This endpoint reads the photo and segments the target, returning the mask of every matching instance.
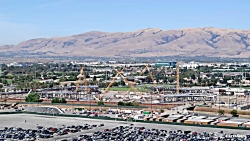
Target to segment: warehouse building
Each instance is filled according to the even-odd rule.
[[[172,62],[159,62],[155,63],[155,67],[171,67],[175,68],[177,63],[178,62],[174,62],[170,61]]]

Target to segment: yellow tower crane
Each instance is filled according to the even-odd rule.
[[[75,92],[78,92],[79,86],[81,84],[82,78],[83,76],[84,80],[83,82],[85,87],[85,92],[88,93],[89,91],[89,90],[86,77],[84,70],[84,67],[82,67],[79,75],[78,76],[78,80],[76,84],[76,87]]]
[[[158,94],[160,94],[160,92],[157,86],[153,76],[149,69],[148,65],[146,65],[146,67],[149,73],[151,79],[155,87]]]

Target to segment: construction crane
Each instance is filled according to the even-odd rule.
[[[84,70],[84,67],[82,67],[79,75],[78,76],[78,80],[76,84],[76,87],[75,92],[78,92],[79,86],[81,82],[81,78],[83,77],[84,79],[84,83],[83,81],[85,88],[85,92],[88,93],[89,91],[89,90],[86,77]]]
[[[108,92],[111,86],[112,86],[116,79],[119,75],[118,72],[115,77],[114,76],[112,80],[104,91],[103,94],[100,94],[98,100],[99,102],[101,100],[104,95]],[[123,68],[121,71],[122,71],[125,69]]]
[[[140,77],[144,72],[145,74],[146,69],[148,71],[150,78],[154,84],[155,87],[158,94],[160,94],[160,92],[156,85],[154,78],[151,72],[150,71],[149,67],[147,66],[149,65],[145,65],[145,67],[140,73]],[[135,81],[135,82],[136,83],[138,80]]]
[[[154,84],[155,87],[158,94],[160,94],[159,89],[158,89],[153,76],[149,69],[148,65],[146,65],[146,67],[149,73],[151,79]]]
[[[114,70],[122,77],[126,84],[127,82],[130,87],[131,88],[137,93],[135,94],[139,94],[141,96],[142,96],[142,97],[146,102],[146,100],[138,90],[136,89],[130,81],[128,81],[126,77],[120,72],[116,69]]]
[[[132,83],[128,81],[126,77],[121,73],[123,72],[121,72],[116,69],[115,70],[118,74],[119,75],[123,78],[124,82],[129,84],[130,88],[132,88],[134,91],[139,93],[139,91],[131,84]]]
[[[179,94],[180,89],[180,85],[179,81],[180,77],[179,74],[180,76],[180,70],[179,66],[180,62],[177,62],[176,65],[176,94]]]

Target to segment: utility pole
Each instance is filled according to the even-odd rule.
[[[2,64],[0,62],[0,78],[2,75]]]
[[[107,80],[107,75],[108,73],[106,68],[106,71],[105,80]]]
[[[220,111],[220,103],[221,105],[220,98],[220,93],[218,94],[219,106],[219,113]]]
[[[91,111],[91,94],[89,94],[89,99],[90,109],[90,113]]]
[[[36,79],[36,65],[35,67],[35,81]]]
[[[180,85],[179,82],[179,72],[180,74],[179,69],[179,62],[177,62],[176,67],[176,83],[177,81],[176,86],[176,94],[179,94]]]
[[[230,94],[228,94],[228,108],[230,108]]]
[[[153,114],[152,105],[152,93],[150,93],[151,95],[151,116]]]

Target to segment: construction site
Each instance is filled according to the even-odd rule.
[[[191,102],[195,101],[200,102],[208,101],[211,102],[215,102],[217,97],[209,92],[208,88],[190,88],[180,87],[179,76],[180,72],[179,69],[179,65],[177,62],[176,69],[176,87],[165,87],[162,85],[158,86],[150,70],[150,67],[147,65],[142,69],[137,78],[133,81],[129,81],[123,73],[125,68],[118,69],[114,69],[116,75],[112,79],[108,86],[104,90],[99,89],[98,85],[93,86],[89,85],[86,76],[86,72],[84,67],[82,67],[77,79],[76,86],[68,87],[64,88],[64,90],[52,91],[43,91],[39,92],[41,96],[41,99],[51,99],[57,97],[61,98],[65,98],[69,100],[86,101],[94,101],[113,102],[117,102],[121,101],[126,102],[151,103],[157,104],[162,103],[176,103]],[[128,88],[129,87],[127,91],[111,91],[110,89],[117,80],[123,80]],[[147,86],[141,87],[137,85],[140,80],[140,76],[142,76],[146,71],[149,75],[151,80],[152,80],[153,84]]]
[[[208,104],[221,105],[227,101],[229,106],[232,103],[236,103],[247,99],[243,97],[231,96],[225,94],[227,90],[223,90],[209,87],[180,87],[180,64],[181,63],[177,62],[175,67],[171,68],[175,73],[175,79],[176,85],[169,86],[166,84],[160,84],[156,82],[155,77],[152,73],[151,69],[155,69],[149,65],[145,65],[137,70],[138,74],[134,78],[132,82],[131,79],[128,79],[129,76],[125,74],[127,68],[123,66],[117,66],[113,68],[113,76],[110,81],[106,88],[99,88],[99,85],[90,85],[86,75],[89,70],[85,67],[81,67],[81,68],[74,86],[55,87],[46,89],[37,89],[34,91],[40,93],[40,99],[46,101],[51,100],[54,98],[64,98],[68,101],[89,102],[97,102],[101,101],[106,103],[108,102],[112,103],[123,102],[132,102],[142,104],[174,104],[193,103]],[[0,92],[0,96],[2,100],[9,99],[24,99],[35,89],[31,89],[23,92]],[[145,77],[145,73],[151,80],[152,84],[139,84]],[[125,86],[114,86],[112,84],[119,82],[124,81]],[[115,91],[110,88],[126,88],[126,90],[121,91],[117,90]],[[168,69],[163,67],[162,69]]]

